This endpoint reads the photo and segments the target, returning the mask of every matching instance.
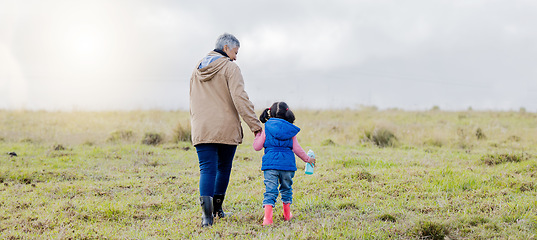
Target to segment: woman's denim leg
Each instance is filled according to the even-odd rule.
[[[292,198],[293,192],[292,190],[293,178],[295,174],[295,171],[279,171],[280,173],[280,186],[279,191],[281,194],[282,202],[285,203],[292,203]]]
[[[200,196],[214,196],[214,189],[216,174],[216,169],[218,159],[217,150],[217,146],[214,144],[199,144],[195,146],[198,155],[200,171],[200,183],[199,181]]]
[[[217,169],[216,179],[214,191],[214,195],[225,195],[228,185],[229,181],[234,157],[237,146],[235,145],[229,145],[219,144],[218,154],[219,158]]]
[[[263,205],[270,205],[274,207],[278,196],[279,175],[279,171],[275,170],[265,170],[264,173],[264,182],[266,190],[265,191],[264,196]]]
[[[214,144],[199,144],[195,146],[198,154],[200,170],[200,181],[199,185],[200,191],[200,196],[213,196],[216,194],[225,194],[229,181],[229,177],[236,148],[236,145]]]

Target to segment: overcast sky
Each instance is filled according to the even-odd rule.
[[[274,101],[287,101],[292,108],[356,108],[362,105],[372,105],[382,108],[400,108],[412,110],[424,110],[436,106],[449,110],[481,109],[486,110],[518,110],[523,107],[530,111],[537,110],[537,0],[446,0],[400,1],[396,0],[268,1],[59,1],[0,0],[0,109],[63,110],[121,110],[144,109],[187,110],[189,79],[196,63],[213,48],[217,37],[225,31],[234,34],[241,42],[237,63],[242,70],[248,94],[258,110],[267,107]]]

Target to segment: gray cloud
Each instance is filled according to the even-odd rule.
[[[242,70],[250,97],[259,110],[274,101],[285,100],[292,106],[308,108],[344,108],[362,105],[376,105],[383,108],[427,109],[436,104],[444,109],[517,109],[522,106],[532,111],[537,110],[537,69],[537,32],[531,24],[537,21],[537,4],[531,1],[393,1],[341,1],[323,2],[299,1],[277,1],[258,3],[247,1],[230,2],[212,1],[201,3],[177,1],[40,1],[0,2],[0,33],[0,64],[10,67],[0,69],[0,108],[59,109],[132,109],[143,108],[188,109],[188,81],[195,62],[213,48],[216,37],[223,32],[234,33],[241,41],[238,63]]]

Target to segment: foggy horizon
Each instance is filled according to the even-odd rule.
[[[537,112],[537,32],[532,22],[537,22],[537,1],[416,1],[334,1],[323,3],[303,1],[260,3],[238,2],[230,8],[229,3],[210,1],[204,4],[172,1],[78,1],[54,0],[45,2],[32,0],[18,1],[0,0],[0,106],[0,110],[94,111],[105,110],[188,110],[188,96],[190,76],[197,62],[213,49],[217,37],[224,32],[234,34],[241,43],[237,61],[243,75],[247,93],[258,111],[277,101],[286,101],[293,109],[358,109],[362,106],[374,106],[380,109],[428,110],[437,105],[442,110],[463,111],[469,108],[478,111],[518,111],[522,108],[529,112]]]

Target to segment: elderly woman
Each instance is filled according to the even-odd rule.
[[[192,131],[192,142],[196,149],[199,161],[200,173],[200,201],[202,209],[202,226],[209,226],[213,224],[214,217],[226,217],[230,213],[226,213],[221,209],[230,177],[231,168],[237,145],[242,143],[243,133],[239,114],[254,134],[261,131],[262,127],[254,112],[254,107],[245,91],[243,77],[237,64],[233,62],[237,57],[240,44],[237,38],[230,34],[226,33],[218,37],[215,49],[211,52],[198,63],[190,79],[190,112]]]

